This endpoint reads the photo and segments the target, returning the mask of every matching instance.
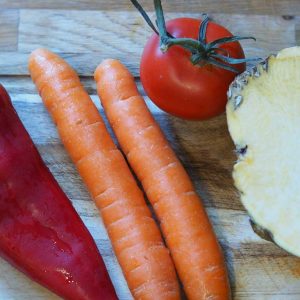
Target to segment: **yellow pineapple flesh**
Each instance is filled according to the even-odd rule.
[[[300,245],[299,241],[300,235],[300,46],[282,50],[275,56],[270,57],[251,71],[247,71],[236,78],[228,91],[227,117],[229,132],[236,146],[238,158],[233,171],[233,176],[236,187],[240,191],[241,199],[253,222],[266,231],[275,243],[289,252],[300,257]]]

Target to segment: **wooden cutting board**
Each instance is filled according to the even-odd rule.
[[[44,1],[0,0],[0,82],[6,87],[21,118],[47,164],[64,190],[67,194],[95,239],[104,259],[120,300],[132,299],[98,212],[61,143],[54,126],[41,102],[28,75],[27,66],[28,53],[38,47],[46,47],[59,53],[80,73],[83,83],[102,113],[97,97],[92,75],[96,66],[102,59],[110,57],[117,58],[124,62],[134,74],[138,85],[143,94],[138,75],[140,55],[144,44],[151,32],[139,15],[126,0],[119,1],[89,0]],[[240,202],[231,178],[231,170],[235,160],[234,147],[228,134],[225,115],[203,122],[188,122],[166,115],[147,100],[151,110],[186,168],[204,202],[225,254],[229,270],[234,299],[300,299],[300,259],[292,256],[272,244],[261,239],[252,231],[247,214]],[[199,17],[202,10],[211,13],[212,19],[226,26],[236,34],[256,36],[258,42],[247,42],[243,44],[247,55],[264,57],[282,48],[295,45],[299,39],[300,7],[300,0],[224,0],[203,1],[183,0],[175,0],[165,2],[167,18],[182,16]],[[30,280],[0,259],[0,300],[23,299],[59,299],[48,291]],[[143,0],[147,9],[152,10],[152,1]]]

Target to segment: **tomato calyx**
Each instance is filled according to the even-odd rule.
[[[243,37],[237,36],[233,36],[221,38],[208,43],[206,41],[206,33],[209,20],[208,15],[204,14],[203,19],[200,25],[198,37],[197,39],[189,38],[177,38],[168,33],[167,30],[163,11],[161,3],[161,0],[154,0],[154,4],[156,16],[156,21],[157,29],[146,12],[137,0],[130,0],[140,13],[144,19],[156,34],[160,36],[160,48],[162,52],[166,52],[171,47],[176,45],[184,48],[191,52],[190,60],[193,65],[198,65],[202,66],[209,64],[222,68],[235,73],[239,73],[238,69],[232,66],[233,65],[250,62],[260,61],[262,58],[245,58],[239,59],[230,57],[228,51],[222,47],[223,44],[250,39],[256,41],[255,37],[249,36]]]

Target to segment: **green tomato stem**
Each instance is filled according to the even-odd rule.
[[[239,70],[229,65],[234,64],[239,64],[248,62],[262,60],[259,58],[237,59],[229,57],[229,55],[222,55],[221,53],[229,54],[226,49],[220,48],[223,44],[240,41],[240,40],[251,39],[255,40],[255,37],[244,37],[234,36],[221,38],[209,43],[206,42],[206,34],[209,21],[209,17],[205,14],[199,28],[198,39],[186,38],[176,38],[171,35],[167,31],[161,0],[154,0],[154,4],[156,16],[156,22],[158,30],[156,28],[145,11],[137,0],[130,0],[139,11],[147,23],[160,38],[160,48],[162,52],[166,52],[171,46],[179,46],[191,52],[191,56],[190,59],[192,64],[202,66],[206,64],[211,64],[235,73]]]

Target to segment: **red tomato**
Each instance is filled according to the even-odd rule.
[[[153,34],[146,44],[142,56],[140,70],[141,81],[146,92],[152,101],[163,110],[171,114],[182,118],[199,120],[209,118],[218,115],[224,111],[227,100],[226,94],[229,86],[237,74],[227,70],[211,65],[200,66],[200,65],[193,65],[190,60],[191,54],[188,50],[176,45],[171,47],[164,53],[160,50],[160,39],[158,35]],[[167,30],[173,37],[181,37],[197,39],[201,20],[189,18],[177,18],[166,23]],[[233,36],[227,29],[213,22],[209,22],[206,35],[206,42],[208,43],[220,38]],[[244,58],[244,52],[239,42],[231,42],[218,47],[228,51],[230,57],[237,58]],[[240,72],[245,71],[245,63],[234,66]]]

